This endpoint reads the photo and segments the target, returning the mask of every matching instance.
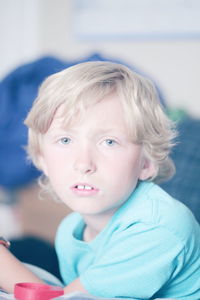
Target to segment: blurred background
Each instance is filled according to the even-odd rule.
[[[180,124],[180,139],[177,149],[172,155],[177,167],[177,175],[163,187],[190,207],[200,221],[199,213],[200,191],[199,192],[200,164],[199,144],[200,116],[200,2],[195,0],[63,0],[0,0],[0,141],[0,235],[4,235],[8,238],[15,238],[27,235],[35,235],[53,243],[57,226],[60,221],[70,210],[61,203],[55,203],[50,197],[40,200],[38,196],[39,189],[36,182],[39,173],[27,161],[23,147],[26,143],[27,133],[26,129],[23,125],[23,121],[37,93],[38,87],[45,77],[66,67],[85,60],[111,60],[123,63],[152,79],[155,83],[159,91],[161,100],[170,116]]]

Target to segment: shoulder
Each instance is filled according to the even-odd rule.
[[[149,193],[148,198],[151,203],[153,208],[152,221],[158,224],[164,228],[177,236],[181,241],[187,242],[191,237],[197,235],[200,239],[200,227],[192,213],[183,203],[172,197],[160,187],[156,185],[152,185],[152,192]]]
[[[132,229],[136,228],[136,224],[147,229],[150,228],[159,228],[159,231],[169,236],[174,236],[181,242],[187,243],[192,237],[200,237],[200,227],[189,209],[183,204],[177,200],[172,197],[156,184],[148,182],[143,182],[145,183],[141,183],[131,196],[125,205],[120,210],[118,214],[121,229],[123,229],[132,227]]]

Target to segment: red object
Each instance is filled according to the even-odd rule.
[[[47,284],[33,283],[17,283],[16,285],[15,283],[14,294],[15,298],[18,300],[48,300],[57,297],[61,296],[64,294],[64,290],[61,287],[48,285]]]

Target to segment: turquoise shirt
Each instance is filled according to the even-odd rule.
[[[110,298],[117,297],[125,297],[135,299],[170,298],[200,300],[200,227],[190,211],[181,203],[170,196],[158,186],[153,183],[141,182],[131,196],[118,210],[113,216],[107,225],[95,239],[87,243],[82,240],[82,234],[85,225],[81,216],[77,213],[73,213],[65,218],[61,223],[58,229],[56,239],[56,249],[59,261],[61,274],[66,285],[78,277],[86,290],[93,295]]]

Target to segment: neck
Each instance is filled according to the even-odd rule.
[[[83,240],[87,242],[89,242],[95,238],[105,227],[108,223],[115,212],[116,211],[111,211],[113,212],[101,213],[103,214],[89,215],[82,215],[83,218],[86,225],[83,235]]]

